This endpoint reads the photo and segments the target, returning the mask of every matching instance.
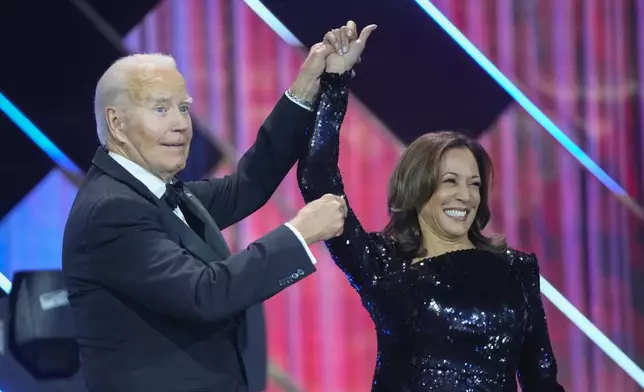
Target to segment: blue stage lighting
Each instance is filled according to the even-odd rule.
[[[44,152],[53,160],[58,167],[68,172],[80,175],[83,172],[41,131],[0,91],[0,108],[16,125],[23,133],[27,136]]]
[[[57,166],[66,171],[73,174],[81,175],[82,171],[41,131],[7,98],[4,94],[0,92],[0,108],[16,126],[40,148],[44,152],[52,159]],[[11,282],[7,277],[0,273],[0,288],[8,294],[11,289]]]

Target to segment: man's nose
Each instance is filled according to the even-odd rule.
[[[181,113],[180,111],[177,111],[177,114],[174,119],[173,130],[179,132],[184,132],[188,130],[190,126],[190,119],[189,114],[185,113]]]

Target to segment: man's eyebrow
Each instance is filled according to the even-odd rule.
[[[165,95],[148,95],[147,100],[150,102],[155,102],[153,103],[161,102],[165,102],[172,101],[172,97]],[[191,103],[193,102],[193,98],[189,96],[187,96],[180,100],[180,103]]]
[[[149,94],[146,98],[147,101],[152,102],[160,102],[169,101],[170,99],[170,97],[169,96],[161,95],[155,95]]]

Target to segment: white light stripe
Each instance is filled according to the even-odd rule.
[[[288,28],[259,0],[244,0],[245,3],[277,34],[288,44],[294,46],[303,46],[302,44]]]
[[[644,387],[644,373],[640,367],[632,360],[604,334],[586,317],[542,276],[540,280],[542,294],[547,298],[567,317],[590,339],[642,387]]]
[[[11,281],[5,276],[1,273],[0,274],[0,288],[8,294],[11,291],[12,285]]]

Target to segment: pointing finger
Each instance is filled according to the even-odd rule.
[[[361,31],[359,39],[364,44],[365,44],[371,34],[377,27],[377,25],[373,24],[366,27]]]

